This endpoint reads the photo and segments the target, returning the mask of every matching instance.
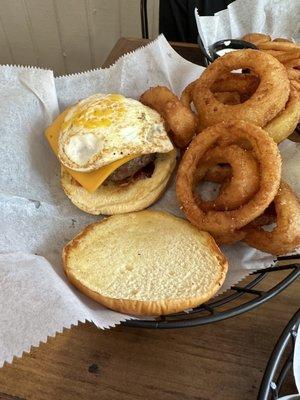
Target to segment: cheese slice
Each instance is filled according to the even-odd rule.
[[[72,170],[66,167],[63,167],[75,180],[89,192],[91,193],[95,192],[106,179],[118,168],[129,161],[135,158],[140,157],[140,155],[129,155],[106,166],[102,167],[96,171],[88,172],[81,172]],[[45,135],[53,151],[57,157],[58,151],[58,142],[60,131],[61,126],[63,122],[68,109],[67,109],[55,119],[53,123],[45,130]]]

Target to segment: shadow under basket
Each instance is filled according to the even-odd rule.
[[[204,325],[220,321],[240,315],[249,311],[257,307],[271,299],[284,290],[300,276],[300,255],[278,257],[274,267],[262,269],[254,272],[237,285],[231,287],[231,289],[220,295],[208,302],[187,312],[181,312],[164,316],[151,320],[130,320],[122,322],[122,324],[129,327],[170,329],[175,328],[186,328]]]

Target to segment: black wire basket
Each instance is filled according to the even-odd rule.
[[[300,255],[292,256],[278,257],[274,267],[258,270],[251,274],[249,278],[245,280],[238,285],[233,287],[224,294],[219,296],[207,303],[201,305],[188,312],[181,312],[160,317],[153,320],[131,320],[125,321],[121,324],[131,327],[168,329],[177,328],[186,328],[204,325],[224,320],[247,312],[257,307],[271,299],[286,288],[300,276]],[[280,276],[278,280],[274,284],[274,279],[280,270],[286,272],[284,277]],[[264,280],[264,286],[271,286],[267,289],[261,290],[256,287]]]
[[[262,380],[258,396],[258,400],[277,400],[281,395],[283,386],[289,375],[293,376],[292,369],[296,338],[300,322],[300,308],[291,319],[283,331],[275,346],[268,363]]]

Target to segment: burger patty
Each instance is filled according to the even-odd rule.
[[[148,154],[131,160],[121,166],[112,173],[109,178],[111,182],[117,182],[122,181],[128,178],[129,178],[138,172],[138,171],[146,166],[155,160],[156,157],[155,154]]]

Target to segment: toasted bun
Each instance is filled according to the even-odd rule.
[[[61,181],[63,189],[75,206],[88,213],[96,215],[102,214],[106,215],[117,214],[142,210],[155,202],[163,192],[174,169],[176,164],[176,151],[172,150],[171,152],[158,155],[155,161],[155,168],[151,177],[134,181],[125,186],[123,186],[112,183],[100,186],[94,193],[90,193],[81,186],[62,168]]]
[[[217,246],[213,239],[208,233],[200,231],[188,222],[167,213],[147,210],[140,212],[113,216],[89,226],[63,248],[63,263],[66,274],[72,284],[89,297],[109,308],[124,313],[139,315],[158,315],[178,312],[201,304],[211,298],[218,290],[224,281],[228,265],[226,259]]]

